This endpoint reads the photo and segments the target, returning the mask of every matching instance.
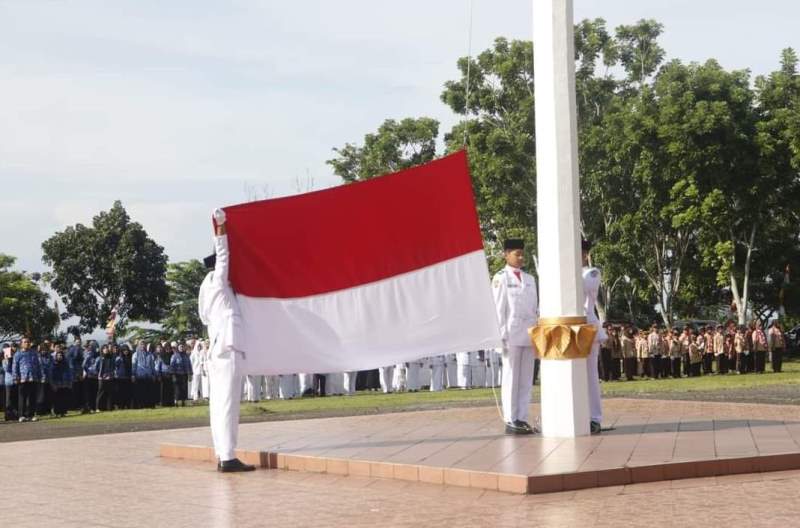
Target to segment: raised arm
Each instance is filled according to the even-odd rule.
[[[213,214],[216,225],[214,241],[216,257],[213,279],[218,285],[229,285],[229,258],[228,241],[226,231],[226,217],[225,212],[221,209],[215,209]]]

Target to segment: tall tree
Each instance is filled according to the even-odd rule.
[[[439,123],[434,119],[424,117],[416,119],[407,117],[399,122],[391,119],[386,120],[375,133],[365,134],[363,146],[347,143],[342,147],[333,149],[337,156],[326,162],[333,168],[334,173],[346,182],[351,182],[369,179],[380,175],[397,171],[430,161],[435,157]]]
[[[0,254],[0,341],[16,339],[22,336],[27,336],[37,340],[52,336],[57,329],[59,322],[59,315],[57,310],[49,305],[49,297],[38,285],[34,275],[12,270],[15,261],[14,257]]]
[[[42,244],[44,263],[51,266],[50,283],[65,304],[65,316],[74,315],[80,318],[79,326],[82,332],[89,332],[106,323],[112,309],[116,308],[119,332],[123,331],[126,322],[130,320],[158,321],[162,316],[168,293],[165,277],[167,259],[162,247],[150,238],[139,223],[131,221],[121,202],[116,201],[109,211],[102,212],[93,218],[92,226],[77,224],[57,233]]]
[[[168,306],[166,315],[161,321],[164,331],[175,337],[185,338],[191,336],[199,336],[204,334],[204,326],[199,317],[198,308],[198,297],[200,287],[208,271],[200,261],[196,260],[169,264],[166,276],[169,293],[168,300]]]

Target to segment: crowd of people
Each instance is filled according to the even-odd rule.
[[[26,337],[17,342],[3,345],[0,378],[5,390],[0,392],[0,406],[6,421],[36,421],[38,416],[63,417],[70,410],[88,413],[125,409],[184,406],[188,400],[200,401],[208,399],[208,342],[199,338],[178,342],[102,344],[77,340],[70,345],[45,341],[36,345]],[[786,338],[779,323],[774,321],[766,332],[758,320],[744,327],[729,321],[725,324],[695,328],[665,329],[653,325],[647,332],[630,325],[605,324],[609,340],[601,344],[598,366],[601,379],[606,382],[644,377],[658,379],[733,374],[764,373],[769,359],[772,372],[780,372],[786,349]],[[499,387],[501,383],[502,357],[499,351],[487,350],[443,355],[366,371],[317,374],[246,376],[243,381],[242,400],[250,402],[311,396],[351,395],[361,390],[391,392]],[[537,359],[531,384],[537,384],[539,363]]]
[[[768,357],[773,372],[781,372],[787,343],[786,337],[779,322],[774,321],[766,332],[759,321],[754,321],[748,325],[738,325],[731,320],[724,324],[704,326],[697,328],[688,325],[682,329],[661,329],[654,325],[648,330],[638,329],[631,325],[606,325],[608,339],[601,346],[598,367],[602,381],[631,380],[636,377],[669,378],[693,377],[714,374],[724,375],[731,374],[765,373]]]

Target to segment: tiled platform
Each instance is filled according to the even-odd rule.
[[[240,427],[240,457],[265,468],[422,482],[526,494],[532,494],[668,480],[800,469],[800,407],[696,402],[612,399],[605,402],[605,426],[614,428],[598,436],[573,439],[550,439],[537,436],[513,437],[504,435],[496,408],[490,407],[250,424]],[[160,448],[161,457],[213,461],[210,433],[206,430],[177,431]],[[538,415],[538,408],[532,405],[532,415]]]

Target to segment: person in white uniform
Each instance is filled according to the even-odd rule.
[[[210,383],[209,409],[211,430],[215,451],[219,461],[217,471],[226,472],[254,471],[255,467],[241,462],[234,454],[238,438],[238,428],[242,382],[241,364],[246,358],[245,351],[240,349],[241,323],[238,302],[229,282],[229,256],[224,211],[217,209],[213,213],[216,224],[216,230],[214,240],[215,254],[205,259],[206,268],[214,268],[204,279],[199,292],[198,309],[201,320],[208,328],[208,333],[211,343],[208,364]]]
[[[460,352],[456,354],[457,372],[457,386],[463,389],[468,389],[472,386],[471,379],[471,369],[470,360],[471,352]]]
[[[354,395],[356,392],[356,385],[357,371],[348,371],[344,373],[344,387],[343,387],[345,395]]]
[[[203,395],[202,388],[202,380],[206,367],[206,356],[202,339],[195,339],[190,356],[190,360],[192,367],[192,376],[190,388],[190,399],[197,401],[202,399]]]
[[[537,432],[528,422],[530,399],[534,369],[534,349],[527,330],[538,323],[538,299],[535,278],[521,270],[524,263],[524,241],[520,239],[509,239],[504,242],[504,254],[506,266],[494,275],[492,285],[503,346],[502,359],[503,365],[502,372],[501,395],[505,432],[509,434],[531,434]]]
[[[418,392],[421,386],[420,380],[421,360],[416,360],[405,363],[406,377],[406,390],[410,392]]]
[[[247,375],[244,384],[244,399],[249,402],[260,402],[262,395],[263,376],[257,375]]]
[[[500,362],[502,351],[502,349],[493,349],[485,351],[487,357],[486,361],[487,365],[486,380],[485,387],[499,387],[501,384],[501,367]]]
[[[279,393],[280,399],[285,400],[292,399],[297,396],[297,387],[299,383],[296,374],[285,374],[279,376]]]
[[[599,269],[589,266],[589,254],[592,246],[586,241],[582,241],[583,273],[585,300],[585,313],[588,324],[594,324],[597,329],[597,333],[592,344],[590,355],[587,359],[587,372],[590,415],[590,434],[599,434],[602,429],[602,405],[598,366],[598,358],[600,345],[608,339],[602,323],[597,314],[595,308],[601,280],[601,273]]]
[[[446,373],[445,368],[445,356],[441,355],[430,357],[431,373],[430,391],[436,392],[444,390],[445,384],[445,377]]]
[[[381,388],[383,393],[390,393],[393,391],[394,375],[394,365],[384,367],[379,368],[379,379]]]
[[[445,356],[446,388],[458,388],[457,363],[457,355],[454,353],[450,353]]]
[[[484,351],[474,351],[470,353],[471,381],[471,386],[474,388],[484,388],[486,381],[486,367]]]

